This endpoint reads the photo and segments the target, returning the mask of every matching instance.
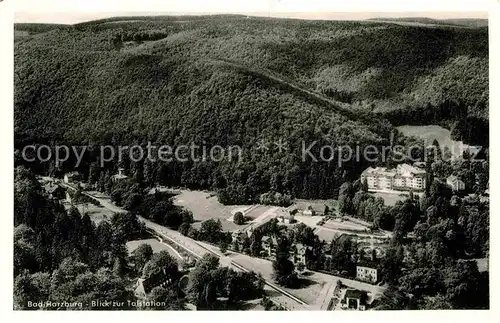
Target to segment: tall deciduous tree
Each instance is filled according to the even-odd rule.
[[[295,272],[295,268],[293,263],[289,260],[290,254],[290,248],[289,241],[285,238],[281,238],[278,242],[276,250],[276,259],[273,263],[273,276],[275,281],[280,285],[289,287],[293,287],[297,285],[297,276]]]
[[[146,263],[152,258],[153,254],[153,250],[150,244],[140,244],[139,247],[132,252],[132,258],[134,263],[134,267],[135,267],[137,271],[142,272],[142,270]]]
[[[168,252],[163,250],[158,253],[155,253],[151,258],[146,264],[143,269],[143,277],[146,278],[156,274],[160,273],[165,281],[178,279],[179,277],[178,263],[176,261]]]

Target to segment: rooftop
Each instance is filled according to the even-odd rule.
[[[457,177],[458,176],[453,175],[449,175],[451,176],[447,177],[447,182],[457,183],[455,182],[459,181],[461,180]]]
[[[301,211],[304,211],[311,208],[316,213],[322,214],[323,213],[325,209],[325,205],[327,205],[330,209],[334,208],[336,201],[331,199],[327,200],[320,200],[322,199],[314,200],[308,200],[298,199],[296,200],[295,200],[294,204],[287,209],[290,211],[294,209],[294,208]]]
[[[396,175],[396,171],[394,170],[390,170],[385,167],[380,167],[372,168],[374,167],[370,167],[363,171],[364,176],[365,175],[372,174],[384,175],[388,176],[392,176]]]
[[[369,175],[376,174],[380,176],[394,177],[398,175],[410,174],[413,175],[422,175],[426,173],[426,171],[413,166],[408,164],[399,164],[396,169],[389,169],[385,167],[380,167],[372,168],[374,167],[369,167],[361,174],[365,175]]]
[[[277,245],[277,241],[276,237],[264,236],[261,241],[265,243],[271,243],[275,245]]]
[[[425,170],[418,168],[408,164],[399,164],[397,167],[399,171],[402,171],[414,174],[425,174],[426,172]]]
[[[377,270],[377,268],[376,264],[372,264],[365,262],[367,263],[358,263],[358,265],[356,267],[362,268],[373,269]]]
[[[348,289],[347,291],[346,289],[345,297],[347,298],[354,298],[362,300],[366,299],[367,295],[367,293],[368,292],[355,289]]]
[[[111,176],[113,177],[111,178],[118,179],[123,179],[127,178],[127,176],[122,174],[116,174]]]
[[[489,263],[488,258],[476,258],[472,259],[460,259],[459,262],[475,261],[477,264],[479,272],[482,272],[489,271]]]

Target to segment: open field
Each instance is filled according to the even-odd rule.
[[[339,231],[330,230],[319,227],[317,228],[316,228],[314,232],[318,237],[321,240],[323,240],[329,243],[337,237],[341,235],[343,233]]]
[[[415,126],[406,125],[397,127],[398,131],[400,131],[403,135],[408,136],[413,136],[424,140],[426,146],[431,145],[435,139],[441,148],[448,147],[454,156],[461,156],[461,151],[470,147],[469,145],[465,144],[461,141],[455,141],[451,138],[451,134],[450,130],[449,130],[437,125]]]
[[[327,242],[331,242],[334,238],[339,236],[343,234],[355,234],[359,233],[363,235],[368,235],[368,222],[366,226],[362,224],[363,221],[355,222],[344,218],[342,221],[339,219],[331,219],[325,222],[323,226],[317,224],[320,220],[324,218],[323,216],[304,216],[298,215],[294,218],[299,222],[301,222],[314,229],[314,233],[318,235],[319,239]]]
[[[318,226],[317,223],[325,217],[321,216],[308,216],[296,215],[295,218],[297,221],[303,223],[308,226],[314,228]]]
[[[324,228],[340,230],[358,231],[365,232],[370,229],[366,226],[362,225],[349,220],[343,220],[339,218],[335,218],[337,219],[333,219],[327,220],[323,226]]]
[[[196,222],[193,226],[199,227],[203,221],[210,219],[218,219],[220,220],[225,231],[232,231],[238,229],[242,229],[250,225],[250,221],[242,225],[237,225],[231,221],[233,214],[239,211],[243,212],[244,214],[254,220],[258,218],[273,208],[272,206],[233,205],[229,206],[219,203],[216,196],[212,193],[199,191],[182,190],[179,195],[174,196],[174,204],[184,207],[192,212]],[[248,215],[245,211],[249,209]]]
[[[380,197],[384,199],[384,204],[388,206],[393,206],[399,201],[403,201],[409,197],[407,196],[402,196],[398,194],[393,194],[380,192],[372,193],[372,195],[376,197]]]
[[[161,242],[154,238],[149,238],[151,239],[145,239],[129,241],[126,243],[126,247],[128,251],[129,255],[130,254],[135,250],[142,244],[147,244],[151,246],[153,250],[154,253],[156,253],[164,250],[168,252],[173,258],[179,262],[181,262],[182,258],[175,252],[173,248],[164,243]]]
[[[437,125],[428,125],[422,126],[406,125],[397,127],[397,130],[406,136],[413,136],[425,140],[427,144],[431,145],[434,140],[437,140],[440,146],[449,145],[457,142],[451,139],[451,134],[450,130],[449,130]]]
[[[233,230],[245,227],[245,225],[237,225],[230,221],[232,217],[232,211],[235,209],[240,209],[250,206],[226,206],[219,203],[216,196],[211,193],[199,191],[182,190],[180,194],[174,197],[174,204],[181,206],[192,212],[195,220],[195,221],[200,221],[193,225],[196,227],[200,226],[203,221],[210,219],[219,219],[223,226],[223,230]]]

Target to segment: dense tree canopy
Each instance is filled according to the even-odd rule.
[[[225,204],[263,204],[288,206],[293,198],[338,198],[339,212],[374,223],[374,227],[392,231],[394,236],[383,260],[377,263],[382,278],[390,287],[380,302],[380,308],[391,309],[483,308],[488,306],[488,277],[469,259],[489,256],[489,206],[477,197],[457,197],[443,182],[451,174],[466,182],[467,193],[483,193],[488,185],[489,162],[474,163],[468,160],[441,163],[435,155],[427,163],[429,185],[423,197],[413,196],[390,207],[367,192],[367,182],[354,181],[370,163],[364,159],[338,162],[342,152],[333,151],[330,161],[315,162],[313,156],[320,156],[322,146],[388,146],[394,126],[406,124],[440,124],[451,130],[453,139],[488,146],[488,29],[448,26],[414,26],[374,22],[314,21],[227,16],[183,17],[141,17],[100,20],[72,26],[25,24],[15,26],[15,149],[21,149],[29,144],[62,144],[88,147],[79,169],[87,183],[110,195],[113,201],[130,212],[96,224],[75,208],[67,210],[44,194],[35,176],[24,167],[29,167],[37,173],[59,176],[75,167],[75,155],[60,166],[51,161],[28,163],[16,152],[14,173],[14,248],[15,304],[23,309],[28,299],[61,301],[98,299],[125,300],[131,298],[124,285],[128,255],[124,243],[145,233],[137,214],[191,237],[227,247],[231,240],[218,221],[208,220],[195,229],[192,214],[174,205],[169,194],[149,191],[155,185],[217,190],[219,201]],[[297,282],[294,265],[289,259],[291,241],[307,245],[307,267],[352,277],[361,255],[357,243],[344,235],[325,245],[308,227],[298,226],[289,235],[272,220],[236,247],[251,255],[260,256],[263,234],[280,238],[273,267],[277,283],[290,287]],[[262,294],[262,281],[252,273],[241,273],[219,267],[217,259],[204,257],[190,275],[188,298],[201,309],[217,309]],[[100,166],[100,145],[146,147],[149,141],[154,146],[202,144],[209,149],[216,144],[229,151],[239,145],[243,151],[215,160],[162,161],[130,158],[138,155],[127,149],[121,161],[116,157]],[[161,272],[173,281],[179,276],[176,262],[166,253],[153,254],[144,246],[131,259],[145,277]],[[150,299],[171,301],[172,309],[183,308],[172,285],[153,289]],[[417,139],[396,137],[396,144],[413,145]],[[114,181],[118,168],[122,168],[128,179]],[[303,159],[302,146],[317,143]],[[281,139],[286,141],[285,148],[277,149]],[[391,158],[383,166],[395,166]]]
[[[264,284],[261,277],[252,272],[237,272],[226,267],[219,268],[219,261],[217,257],[207,253],[196,265],[195,269],[189,274],[190,282],[188,288],[188,298],[200,309],[233,309],[241,301],[262,297]],[[228,301],[222,302],[220,298],[227,298]]]
[[[131,292],[127,287],[123,276],[127,260],[127,252],[125,245],[127,239],[136,236],[141,229],[136,218],[130,214],[113,215],[111,222],[103,221],[96,226],[91,220],[88,214],[81,215],[74,206],[67,211],[57,202],[48,198],[35,176],[24,168],[18,166],[15,170],[14,196],[16,204],[14,216],[15,225],[14,232],[14,299],[16,308],[22,309],[28,306],[27,301],[31,302],[80,303],[83,309],[108,309],[101,302],[123,302],[124,306],[116,309],[126,309],[131,305],[127,302],[135,299]],[[61,304],[59,309],[71,309]]]
[[[301,143],[335,146],[380,144],[388,138],[390,127],[381,120],[352,109],[382,113],[395,123],[446,123],[453,126],[458,137],[471,142],[484,142],[480,131],[472,130],[487,124],[488,96],[488,34],[486,28],[431,28],[369,22],[306,21],[216,16],[209,19],[194,17],[181,23],[174,17],[139,18],[134,23],[118,20],[113,23],[97,21],[70,27],[53,26],[38,28],[22,25],[15,26],[17,31],[25,31],[27,35],[16,38],[15,65],[15,144],[18,149],[27,144],[53,142],[93,146],[147,144],[176,146],[193,143],[210,148],[216,144],[228,149],[238,144],[243,150],[243,162],[236,163],[225,158],[218,162],[209,161],[124,163],[125,172],[149,185],[157,184],[204,189],[218,189],[221,202],[244,204],[258,200],[262,193],[264,203],[286,205],[290,197],[331,198],[346,177],[355,178],[367,163],[316,163],[301,159]],[[94,168],[91,177],[105,187],[110,178],[105,169]],[[97,150],[88,153],[81,168],[87,175],[89,166],[96,161]],[[278,139],[287,140],[286,157],[273,146]],[[117,202],[136,205],[137,194]],[[43,171],[54,170],[53,164],[36,165]],[[269,142],[266,152],[258,151],[259,143]],[[116,171],[116,161],[106,164],[108,171]],[[73,168],[71,159],[61,167]],[[311,151],[317,156],[320,150],[315,148]]]

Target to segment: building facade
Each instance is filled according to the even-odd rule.
[[[353,289],[349,289],[345,291],[342,308],[346,310],[357,310],[362,311],[366,310],[367,293],[368,292],[364,291]]]
[[[291,214],[287,209],[281,208],[279,208],[276,212],[276,217],[278,220],[278,221],[286,224],[290,224],[295,222],[294,215]]]
[[[308,247],[300,243],[296,243],[291,249],[290,252],[290,260],[296,265],[300,263],[306,265],[306,252],[308,248]]]
[[[418,191],[423,191],[426,186],[426,171],[412,166],[408,164],[399,164],[396,169],[390,169],[383,167],[374,168],[370,167],[363,172],[361,176],[362,181],[366,179],[369,190],[392,191],[407,191],[411,190]]]
[[[356,274],[356,278],[362,281],[364,281],[372,283],[376,283],[378,279],[377,273],[377,269],[368,267],[361,266],[357,266]]]
[[[273,235],[272,237],[268,236],[264,236],[261,241],[261,248],[264,253],[263,257],[264,256],[271,259],[274,259],[276,255],[277,240]]]

